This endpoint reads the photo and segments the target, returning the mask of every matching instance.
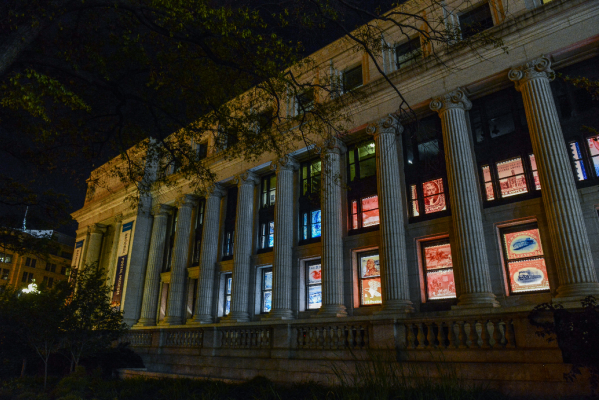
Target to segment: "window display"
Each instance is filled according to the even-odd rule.
[[[306,265],[306,271],[307,309],[317,309],[321,307],[322,301],[321,273],[321,263],[320,259],[315,261],[307,262]]]
[[[361,305],[374,305],[382,303],[381,283],[380,272],[380,264],[378,252],[359,254],[360,284],[360,289]]]
[[[271,311],[272,303],[273,275],[272,268],[264,268],[260,271],[262,271],[262,312],[267,313]]]
[[[456,298],[456,292],[453,269],[450,241],[446,240],[428,243],[423,245],[423,256],[426,284],[426,296],[428,300],[436,300]]]
[[[446,210],[446,204],[443,186],[443,178],[431,180],[423,183],[424,205],[425,214],[428,214]]]

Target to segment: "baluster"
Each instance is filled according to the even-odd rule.
[[[352,348],[351,349],[355,348],[355,336],[354,327],[352,326],[348,326],[348,347]]]
[[[503,347],[502,335],[501,328],[501,320],[499,319],[494,319],[493,321],[492,319],[493,327],[493,338],[494,342],[493,347],[495,348],[499,348]]]
[[[435,348],[435,337],[433,327],[433,323],[431,322],[426,322],[425,325],[427,329],[427,338],[428,346],[426,346],[430,349]]]
[[[466,322],[464,321],[459,321],[458,324],[459,329],[458,342],[458,348],[463,349],[464,349],[468,348],[467,343],[467,338],[465,330],[465,326]]]
[[[415,342],[416,338],[414,334],[413,328],[413,324],[405,324],[404,326],[406,330],[406,337],[407,347],[410,349],[414,349],[416,346]]]
[[[490,343],[490,336],[488,330],[488,322],[490,322],[486,319],[481,320],[481,337],[482,343],[481,347],[484,349],[488,349],[491,348]]]
[[[298,343],[300,348],[305,348],[307,344],[307,334],[308,336],[307,329],[305,328],[300,328],[298,337],[299,343]]]
[[[507,319],[505,322],[505,331],[506,347],[513,348],[517,347],[516,346],[515,340],[515,336],[513,328],[512,320]]]
[[[446,343],[446,337],[443,322],[439,322],[438,324],[437,322],[437,330],[438,328],[437,334],[438,348],[443,349],[447,348]]]
[[[341,344],[341,334],[340,330],[338,326],[333,326],[332,329],[332,349],[339,349],[342,347]]]
[[[316,340],[315,336],[314,327],[310,327],[309,329],[310,335],[310,349],[312,349],[316,347]]]
[[[361,330],[360,339],[361,339],[360,343],[360,347],[363,348],[367,348],[368,340],[368,326],[360,326],[360,332]]]
[[[470,344],[469,348],[478,348],[479,346],[478,339],[477,324],[476,320],[473,320],[469,322],[470,327],[469,338]]]
[[[417,333],[418,349],[422,349],[426,348],[425,343],[424,327],[423,323],[416,323]]]

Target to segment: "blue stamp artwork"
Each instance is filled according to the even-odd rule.
[[[271,311],[272,301],[272,292],[266,292],[262,295],[264,295],[263,302],[263,312],[265,312],[266,313]]]
[[[265,290],[269,290],[272,289],[272,279],[273,275],[272,271],[269,271],[264,273],[264,288]]]
[[[537,242],[533,239],[527,236],[526,237],[520,238],[517,239],[512,242],[512,247],[513,251],[520,251],[524,250],[525,252],[529,252],[534,250],[537,246]]]
[[[308,290],[308,307],[309,309],[313,309],[320,308],[322,303],[322,290],[320,285],[316,285],[318,286],[310,286]]]
[[[540,283],[544,277],[542,271],[533,268],[518,271],[517,282],[524,285],[531,285]]]

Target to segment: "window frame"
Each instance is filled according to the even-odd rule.
[[[458,14],[458,19],[460,31],[460,38],[464,40],[474,36],[495,26],[495,22],[493,16],[493,12],[491,8],[491,4],[486,1]],[[466,26],[463,20],[468,17],[475,14],[485,7],[489,14],[487,18],[490,18],[491,24],[489,27],[480,23],[485,22],[489,20],[486,18],[472,23]],[[478,25],[483,29],[477,30],[471,29],[474,25]]]
[[[322,261],[321,257],[316,259],[307,260],[303,263],[304,265],[304,272],[305,276],[304,285],[305,302],[304,306],[306,311],[312,311],[319,310],[322,306]],[[310,307],[310,287],[320,287],[320,299],[321,299],[319,307]],[[320,281],[310,284],[310,267],[320,265]]]
[[[366,227],[363,226],[363,200],[377,195],[377,204],[378,202],[377,172],[376,165],[376,144],[374,140],[369,139],[360,142],[350,147],[347,153],[346,159],[348,183],[349,190],[347,192],[348,222],[348,235],[354,235],[377,230],[380,228],[380,207],[376,208],[379,210],[379,224]],[[374,162],[373,174],[361,178],[362,170],[366,164]],[[360,161],[360,149],[372,145],[375,151]],[[353,224],[353,217],[354,213],[353,206],[354,202],[357,202],[357,228]],[[352,169],[354,178],[352,180]]]
[[[345,94],[364,86],[363,68],[362,63],[353,66],[345,69],[342,73],[342,90],[343,94]],[[355,73],[359,70],[360,83],[352,86],[349,86],[348,78],[347,77],[351,74]]]
[[[230,313],[230,308],[232,296],[232,291],[233,287],[232,282],[233,276],[232,272],[223,272],[222,275],[223,279],[222,298],[223,300],[219,314],[222,317],[227,317]],[[227,306],[227,300],[229,303],[229,313],[226,312]],[[230,279],[230,285],[228,284]]]
[[[273,286],[274,284],[273,279],[274,275],[273,274],[273,270],[272,266],[268,266],[270,267],[265,267],[259,268],[260,278],[260,314],[268,314],[272,309],[272,302]],[[265,311],[265,294],[270,292],[270,296],[271,308],[267,311]],[[266,289],[266,275],[270,273],[270,284],[271,282],[270,288]]]
[[[357,267],[358,289],[358,304],[360,308],[365,307],[380,307],[383,299],[380,262],[380,248],[373,248],[375,249],[356,251]],[[380,302],[369,304],[364,304],[363,292],[364,288],[363,283],[367,281],[375,281],[378,279],[379,284],[378,288],[380,291],[381,298]],[[379,262],[378,275],[373,275],[365,277],[362,277],[362,259],[375,256],[376,256]],[[376,288],[371,287],[377,285],[369,285],[371,290],[376,291]],[[368,265],[368,261],[366,261],[366,268]],[[376,271],[376,264],[373,265]],[[369,293],[373,297],[373,292]]]
[[[238,189],[236,186],[228,189],[227,194],[226,202],[225,219],[223,225],[223,244],[221,261],[222,259],[223,261],[232,259],[234,254],[234,241],[238,194]]]
[[[420,35],[412,37],[405,41],[396,44],[394,48],[395,58],[395,62],[396,70],[404,69],[408,67],[417,63],[424,58],[424,53]],[[400,47],[406,47],[410,49],[400,54],[403,55],[408,55],[411,57],[406,57],[405,60],[400,63],[399,59],[400,55],[399,51]],[[418,44],[417,48],[413,47],[416,40]],[[415,52],[418,52],[418,54],[414,55]]]
[[[322,178],[322,162],[320,158],[314,158],[301,164],[299,182],[300,183],[299,210],[298,214],[299,220],[298,228],[299,226],[298,245],[302,245],[317,242],[321,240],[322,231],[320,236],[312,236],[312,215],[316,212],[321,212],[321,206],[320,202]],[[318,170],[314,173],[313,167],[318,164]],[[303,219],[305,214],[307,214],[307,220]],[[308,233],[304,239],[304,231]],[[322,215],[321,217],[320,224],[322,223]]]
[[[439,237],[427,240],[420,240],[419,243],[420,269],[423,282],[423,303],[443,304],[444,303],[456,303],[458,294],[455,276],[455,268],[453,264],[453,250],[451,246],[451,242],[449,236],[445,236],[443,237]],[[428,248],[446,244],[450,246],[450,255],[452,258],[452,266],[448,267],[435,269],[434,271],[445,271],[450,269],[452,273],[454,281],[454,288],[456,291],[455,297],[450,297],[433,299],[429,297],[428,280],[428,273],[426,255],[426,249]]]

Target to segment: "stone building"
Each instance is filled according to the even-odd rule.
[[[484,380],[506,391],[549,394],[582,392],[584,385],[568,386],[561,377],[568,369],[557,346],[535,336],[527,321],[528,311],[543,301],[575,306],[586,295],[599,295],[597,272],[599,264],[599,137],[580,126],[599,126],[599,103],[584,91],[555,78],[555,74],[599,78],[599,2],[591,0],[491,0],[452,9],[452,2],[426,10],[431,19],[443,15],[449,23],[462,24],[462,35],[469,34],[467,20],[500,35],[507,51],[458,48],[449,55],[450,67],[423,53],[418,35],[407,38],[390,25],[384,40],[395,45],[380,56],[386,72],[419,116],[418,128],[401,123],[395,115],[394,93],[368,58],[347,50],[340,39],[312,56],[339,69],[349,85],[369,87],[369,100],[354,113],[354,127],[348,135],[322,144],[320,155],[301,147],[282,159],[264,158],[251,165],[240,160],[227,161],[214,151],[213,139],[207,138],[208,162],[219,181],[205,199],[194,196],[183,179],[169,192],[143,198],[133,212],[122,201],[129,192],[115,183],[112,191],[96,191],[74,215],[79,224],[73,267],[97,260],[108,268],[115,286],[114,299],[133,328],[129,339],[143,357],[149,372],[243,378],[261,374],[278,381],[325,380],[333,374],[323,359],[350,364],[358,362],[346,350],[391,353],[426,369],[441,359],[459,366],[460,374],[473,381]]]
[[[43,257],[35,253],[27,254],[29,253],[20,254],[6,248],[0,243],[0,285],[8,284],[17,287],[25,287],[31,283],[43,284],[51,288],[56,282],[68,279],[70,271],[69,263],[73,256],[74,238],[56,231],[28,231],[21,234],[28,235],[51,237],[53,244],[50,254],[45,254]]]

